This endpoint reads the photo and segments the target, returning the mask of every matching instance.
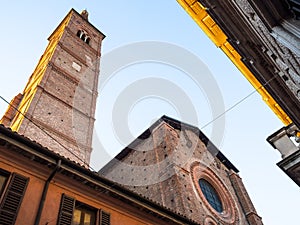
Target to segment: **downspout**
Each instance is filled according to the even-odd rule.
[[[56,165],[56,166],[48,178],[44,186],[44,187],[41,198],[38,209],[34,225],[39,225],[43,209],[46,197],[48,191],[49,185],[51,181],[57,172],[61,165],[61,160],[59,159]]]

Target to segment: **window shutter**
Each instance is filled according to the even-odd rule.
[[[21,203],[29,180],[30,179],[15,173],[13,173],[10,181],[0,206],[0,221],[1,225],[13,225],[15,222]]]
[[[72,220],[75,203],[75,199],[74,199],[63,194],[62,197],[60,209],[57,225],[70,225],[72,224]]]
[[[100,225],[110,225],[110,214],[101,210],[100,215]]]

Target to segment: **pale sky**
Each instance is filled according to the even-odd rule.
[[[84,9],[88,9],[90,22],[106,35],[102,48],[102,56],[105,57],[114,50],[122,49],[122,46],[139,42],[154,41],[177,46],[192,53],[207,66],[221,92],[226,109],[230,108],[254,90],[243,76],[226,57],[221,50],[216,48],[201,30],[176,1],[120,1],[85,1],[81,0],[73,1],[18,1],[7,3],[2,3],[3,9],[0,15],[2,25],[1,40],[0,44],[2,69],[0,87],[0,95],[10,101],[13,96],[22,91],[28,79],[35,67],[47,44],[47,38],[72,7],[79,12]],[[283,125],[262,100],[259,94],[255,93],[229,111],[224,114],[226,123],[225,130],[219,130],[224,136],[222,142],[217,145],[223,153],[240,171],[240,175],[257,210],[265,225],[298,225],[298,203],[300,199],[300,188],[280,170],[275,164],[281,160],[281,155],[264,140]],[[192,103],[198,118],[198,123],[193,125],[198,126],[208,137],[214,141],[211,135],[215,122],[209,123],[214,119],[208,95],[217,92],[204,82],[199,86],[176,65],[171,66],[153,61],[130,65],[117,72],[105,85],[98,98],[96,118],[96,130],[102,143],[112,157],[120,151],[127,142],[116,136],[118,130],[113,129],[111,116],[115,101],[132,83],[150,78],[160,79],[180,89]],[[189,118],[181,118],[180,100],[167,99],[164,91],[160,90],[156,95],[148,96],[137,100],[127,113],[128,122],[121,124],[130,130],[131,136],[136,137],[162,115],[167,115],[190,123]],[[92,167],[97,169],[101,166],[95,149],[92,161]],[[3,114],[7,106],[5,102],[0,101],[0,114]],[[185,63],[185,59],[176,54],[173,58],[180,59]],[[105,127],[106,132],[102,133],[101,127]]]

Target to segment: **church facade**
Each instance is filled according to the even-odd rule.
[[[262,225],[262,219],[257,213],[236,168],[210,141],[199,129],[166,116],[162,117],[98,172],[88,169],[91,150],[91,142],[96,103],[101,45],[104,35],[88,21],[88,14],[85,10],[80,14],[72,9],[49,38],[49,44],[23,92],[14,98],[1,121],[0,132],[0,224],[7,225],[39,224],[56,225],[136,225],[149,224],[248,225]]]
[[[197,128],[166,116],[163,116],[99,171],[100,175],[123,185],[130,190],[175,211],[179,214],[198,222],[200,224],[262,224],[261,218],[258,215],[249,197],[236,168],[208,138]]]

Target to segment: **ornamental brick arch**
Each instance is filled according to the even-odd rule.
[[[215,172],[205,165],[200,162],[195,162],[191,164],[191,177],[194,186],[196,190],[196,194],[201,202],[203,202],[204,207],[217,219],[227,224],[235,224],[239,220],[238,216],[239,214],[237,210],[236,204],[230,192],[222,181]],[[218,213],[211,205],[206,198],[203,192],[200,187],[199,182],[200,179],[204,179],[206,181],[214,188],[218,195],[222,203],[223,211]],[[208,219],[207,223],[203,223],[206,225],[212,225],[216,224],[213,221]]]

